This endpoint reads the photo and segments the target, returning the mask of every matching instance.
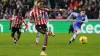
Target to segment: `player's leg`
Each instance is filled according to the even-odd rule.
[[[40,26],[42,27],[42,32],[40,33],[44,34],[44,42],[42,47],[42,51],[40,55],[48,55],[46,54],[45,53],[45,52],[48,40],[48,36],[47,25],[43,24],[45,25]]]
[[[55,37],[55,35],[53,31],[51,35],[54,37]]]
[[[69,44],[71,44],[72,40],[74,43],[74,41],[79,34],[80,33],[80,29],[77,29],[75,33],[74,31],[74,34],[70,40]]]
[[[72,37],[69,42],[70,45],[73,40],[74,43],[75,38],[79,35],[80,31],[80,28],[75,24],[73,24],[74,31],[74,35]]]
[[[21,34],[21,29],[18,28],[17,31],[17,42],[20,38]]]
[[[73,25],[71,24],[69,28],[69,33],[74,33]]]
[[[12,27],[12,31],[11,36],[14,40],[15,45],[16,43],[16,35],[15,37],[16,28]]]
[[[45,52],[47,46],[48,38],[48,33],[46,32],[44,36],[46,36],[44,38],[44,42],[42,47],[42,51],[40,55],[47,55]]]
[[[37,31],[36,37],[36,41],[35,45],[37,45],[39,40],[41,27],[40,25],[36,25],[35,27]]]
[[[39,40],[40,36],[40,32],[37,32],[36,37],[36,41],[35,45],[38,45]]]

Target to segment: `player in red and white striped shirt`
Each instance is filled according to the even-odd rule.
[[[49,17],[48,18],[48,13],[49,9],[45,8],[41,8],[43,13],[42,15],[44,20],[45,19],[46,20],[46,24],[47,24]],[[36,36],[36,40],[35,45],[38,45],[39,40],[40,36],[40,32],[37,32]],[[47,31],[51,34],[47,34],[50,36],[53,36],[54,38],[55,34],[49,30]],[[29,17],[30,19],[32,17],[32,13],[34,13],[34,11],[33,10],[35,9],[32,10],[28,13],[30,14]],[[36,4],[34,8],[37,8]],[[32,23],[32,19],[30,22]]]
[[[24,23],[26,27],[25,26],[24,32],[28,27],[28,26],[25,22],[22,16],[19,14],[18,16],[14,16],[11,18],[10,19],[10,28],[12,31],[11,35],[14,39],[14,43],[17,44],[15,43],[19,40],[21,33],[22,22],[23,23]],[[17,36],[15,36],[15,34],[17,31]],[[16,39],[16,37],[17,37],[17,38]]]
[[[45,18],[44,20],[45,15],[45,11],[39,9],[35,7],[35,9],[34,7],[30,14],[31,18],[32,16],[35,24],[35,27],[36,25],[40,25],[47,24],[47,22]]]
[[[43,2],[37,2],[38,6],[34,7],[30,14],[30,15],[32,18],[32,19],[34,22],[35,27],[37,31],[43,34],[45,38],[44,39],[44,43],[42,49],[42,51],[40,55],[48,55],[44,53],[46,52],[44,52],[46,48],[48,39],[48,34],[47,23],[47,19],[45,17],[45,11],[41,8],[43,8]]]

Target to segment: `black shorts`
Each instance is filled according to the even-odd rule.
[[[74,33],[74,31],[73,24],[71,24],[69,28],[69,34],[70,32]]]
[[[12,27],[12,33],[18,32],[17,33],[17,34],[21,34],[21,29],[19,28]]]
[[[37,31],[43,34],[45,34],[47,31],[47,25],[45,24],[41,24],[43,25],[36,25],[35,27]]]

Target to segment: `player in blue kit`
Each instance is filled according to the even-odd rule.
[[[81,27],[83,23],[88,22],[88,19],[86,13],[85,15],[85,11],[80,11],[80,13],[72,12],[69,16],[67,20],[68,20],[73,16],[77,17],[75,18],[77,19],[73,22],[74,34],[70,40],[69,43],[70,44],[75,41],[75,39],[79,34],[81,31]]]

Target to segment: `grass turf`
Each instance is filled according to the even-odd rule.
[[[70,38],[72,35],[73,34],[61,33],[56,33],[56,35],[53,39],[53,37],[49,37],[48,45],[46,51],[46,52],[48,55],[49,56],[100,56],[100,34],[80,34],[79,36],[74,43],[70,44],[68,44],[68,42]],[[35,35],[37,34],[29,33],[23,33],[19,41],[18,40],[18,44],[16,45],[13,44],[12,39],[10,36],[10,33],[0,33],[0,56],[40,56],[41,49],[42,45],[44,38],[43,40],[43,36],[42,34],[39,42],[39,45],[37,46],[34,45],[35,39]],[[80,44],[79,39],[80,36],[84,36],[82,35],[87,36],[88,40],[88,43],[86,44]]]

